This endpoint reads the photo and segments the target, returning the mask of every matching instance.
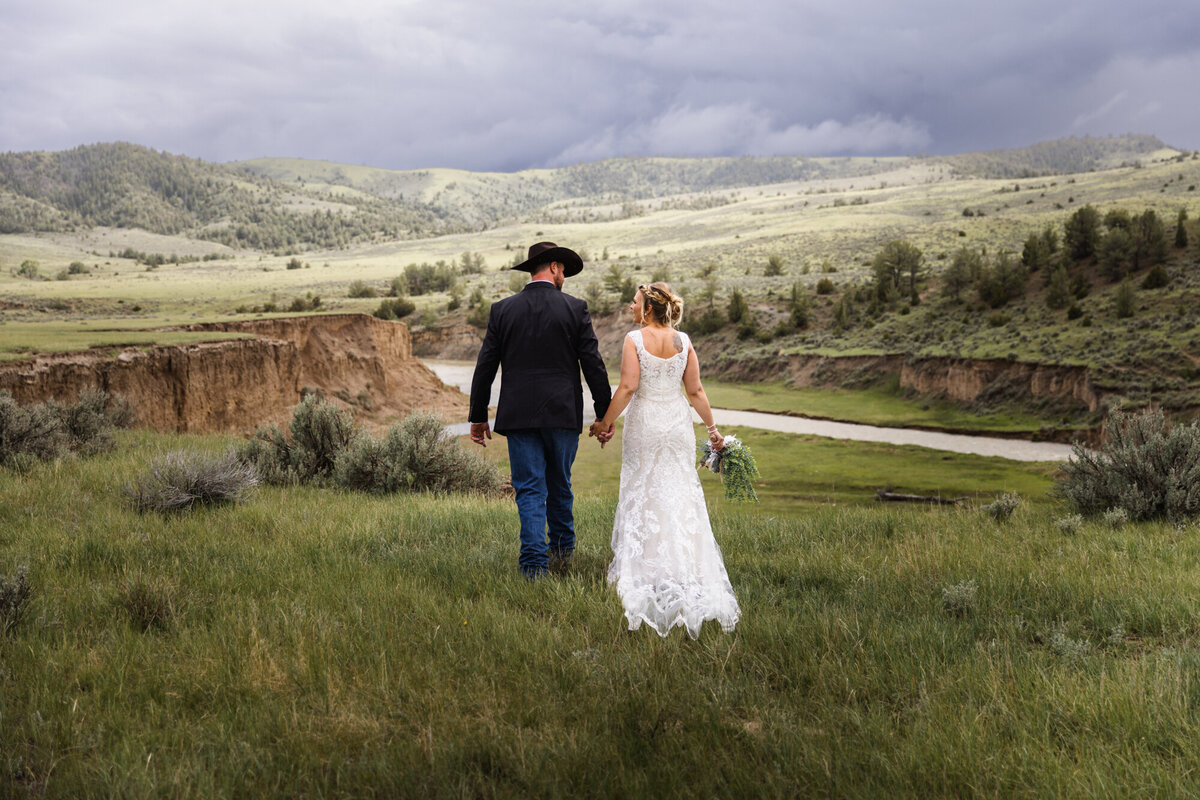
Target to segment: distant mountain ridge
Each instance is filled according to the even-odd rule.
[[[160,234],[182,234],[235,246],[277,249],[303,244],[336,247],[367,237],[404,238],[452,227],[427,206],[373,197],[340,198],[337,202],[233,167],[165,153],[125,142],[88,145],[57,153],[36,152],[0,154],[0,233],[67,230],[96,226],[137,228]]]
[[[474,226],[496,224],[558,204],[576,202],[615,203],[684,194],[729,190],[774,183],[867,175],[906,159],[841,158],[776,157],[670,158],[633,157],[618,158],[551,169],[537,169],[508,173],[472,172],[452,169],[390,170],[299,159],[259,159],[237,163],[243,169],[280,182],[335,193],[350,191],[392,199],[417,200],[435,207],[443,216],[458,218]]]
[[[1132,162],[1168,148],[1154,136],[1130,135],[1122,137],[1073,137],[1016,149],[945,156],[886,158],[735,157],[731,158],[618,158],[557,168],[495,174],[445,169],[400,171],[298,159],[263,159],[221,165],[126,143],[91,144],[63,152],[0,153],[0,233],[68,230],[98,226],[137,228],[168,235],[179,234],[234,246],[273,250],[341,247],[365,241],[411,238],[485,228],[578,205],[620,207],[635,200],[697,194],[692,203],[725,202],[705,195],[782,182],[865,176],[911,163],[943,163],[961,175],[991,178],[1013,178],[1105,168]]]
[[[1055,174],[1076,173],[1115,167],[1170,148],[1155,136],[1134,134],[1118,137],[1072,137],[1039,143],[1026,147],[935,157],[930,160],[950,164],[956,172],[986,178],[1028,178]]]

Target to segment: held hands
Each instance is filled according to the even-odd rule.
[[[490,428],[487,422],[471,423],[470,428],[470,440],[486,448],[486,443],[485,438],[490,440],[492,438]]]
[[[602,420],[596,419],[589,428],[589,437],[596,437],[599,441],[602,449],[613,438],[615,431],[615,425],[611,423],[605,426]]]

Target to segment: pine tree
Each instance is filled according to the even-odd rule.
[[[1065,267],[1060,263],[1051,267],[1047,274],[1047,289],[1045,301],[1048,308],[1057,310],[1067,307],[1071,300],[1071,294],[1068,276]]]
[[[1039,234],[1032,234],[1026,239],[1023,249],[1021,259],[1028,272],[1037,272],[1048,264],[1050,256],[1044,237]]]
[[[1134,218],[1131,237],[1133,246],[1132,257],[1132,269],[1136,272],[1164,261],[1167,253],[1165,228],[1161,220],[1153,209],[1148,209],[1141,215]]]
[[[1176,248],[1182,249],[1188,247],[1188,237],[1185,225],[1187,218],[1187,214],[1186,209],[1181,208],[1178,214],[1176,232],[1174,242]]]
[[[727,316],[730,322],[734,323],[738,323],[748,316],[749,309],[742,293],[736,289],[732,293],[729,302],[727,312]]]
[[[908,285],[906,294],[911,295],[916,292],[916,282],[922,272],[923,254],[921,250],[907,241],[895,240],[887,244],[875,257],[872,263],[877,295],[881,300],[887,301],[901,292],[904,275],[908,275]]]
[[[1114,296],[1114,307],[1117,318],[1126,318],[1131,317],[1134,313],[1136,300],[1134,287],[1128,279],[1122,281],[1118,287]]]
[[[1088,258],[1095,253],[1100,240],[1099,225],[1100,220],[1099,213],[1094,207],[1088,204],[1074,212],[1068,219],[1064,227],[1064,236],[1068,254],[1076,261]]]

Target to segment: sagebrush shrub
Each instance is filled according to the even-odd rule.
[[[1004,521],[1010,518],[1016,509],[1020,504],[1021,500],[1020,495],[1016,493],[1005,493],[988,505],[984,506],[984,511],[998,521]]]
[[[413,313],[416,309],[415,303],[408,299],[403,297],[392,299],[386,299],[381,302],[380,305],[373,313],[375,317],[386,320],[398,320]]]
[[[1112,508],[1104,512],[1102,516],[1104,523],[1109,527],[1115,529],[1119,529],[1129,522],[1129,517],[1128,512],[1123,508]]]
[[[241,459],[237,453],[231,452],[219,457],[204,456],[173,451],[153,461],[146,472],[136,483],[126,488],[126,493],[139,511],[165,512],[189,509],[197,505],[210,505],[243,500],[250,489],[259,484],[259,477],[253,465]]]
[[[382,493],[413,491],[499,493],[504,484],[494,465],[479,455],[462,448],[456,438],[445,432],[443,423],[436,415],[426,412],[414,412],[402,421],[392,426],[383,439],[378,440],[365,433],[358,436],[343,452],[337,463],[334,482],[348,488]]]
[[[975,579],[971,579],[942,589],[942,604],[945,611],[956,616],[963,616],[972,610],[975,603],[977,587]]]
[[[1073,534],[1077,532],[1081,529],[1083,522],[1083,517],[1078,514],[1070,514],[1055,520],[1055,526],[1061,532],[1069,534]]]
[[[1112,509],[1123,509],[1131,521],[1161,518],[1178,521],[1200,515],[1200,427],[1195,424],[1169,426],[1160,410],[1136,415],[1114,412],[1106,425],[1107,439],[1100,451],[1092,451],[1077,444],[1070,459],[1066,463],[1054,492],[1082,515],[1096,516]]]
[[[87,456],[111,450],[115,446],[114,427],[131,427],[135,420],[132,407],[125,399],[97,389],[83,389],[75,404],[63,405],[52,402],[21,406],[6,391],[0,391],[0,465],[23,468],[39,460],[49,460],[72,452]]]
[[[359,433],[359,429],[349,411],[343,409],[333,402],[322,400],[314,395],[309,395],[295,408],[289,428],[293,443],[292,455],[298,473],[305,481],[327,476],[332,472],[338,456]]]
[[[1045,642],[1056,655],[1070,662],[1078,662],[1084,659],[1091,651],[1091,643],[1084,639],[1075,639],[1068,637],[1064,631],[1058,628],[1050,633]]]
[[[238,457],[244,462],[254,467],[261,480],[265,483],[280,486],[295,485],[301,482],[301,478],[295,466],[293,454],[294,445],[276,424],[257,429],[250,439],[238,448]]]
[[[0,391],[0,465],[18,468],[24,468],[39,460],[49,460],[63,455],[67,450],[67,439],[62,427],[61,419],[55,408],[42,404],[23,406],[17,403],[7,391]]]
[[[10,631],[20,622],[27,610],[29,601],[32,596],[32,591],[27,578],[28,570],[26,566],[21,566],[14,577],[10,578],[0,574],[0,635],[5,635]]]
[[[351,414],[316,393],[307,394],[295,409],[289,426],[290,438],[274,424],[258,429],[252,438],[239,449],[238,454],[241,459],[254,466],[263,481],[275,485],[292,485],[323,480],[329,477],[340,454],[361,433]]]
[[[84,389],[80,394],[76,403],[72,405],[56,407],[69,450],[85,455],[91,455],[112,450],[115,446],[114,429],[131,427],[135,420],[131,405],[124,399],[98,389]]]

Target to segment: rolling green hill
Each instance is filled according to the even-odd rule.
[[[1166,153],[1172,149],[1153,136],[1129,134],[1122,137],[1072,137],[1035,144],[1027,147],[939,157],[933,160],[948,164],[960,175],[987,178],[1025,178],[1085,172],[1132,164]]]
[[[89,227],[135,228],[159,234],[180,234],[233,246],[272,250],[305,246],[340,247],[352,242],[381,238],[396,239],[441,232],[456,227],[457,220],[446,220],[426,205],[366,195],[331,198],[265,178],[246,171],[124,143],[85,146],[58,153],[33,152],[0,154],[0,233],[67,231]]]
[[[579,205],[620,205],[626,202],[685,194],[714,193],[776,183],[870,175],[891,168],[907,159],[774,157],[768,158],[638,158],[620,158],[553,169],[526,170],[513,173],[480,173],[449,169],[399,171],[299,159],[266,158],[237,163],[241,168],[289,186],[302,187],[335,197],[369,196],[427,203],[446,217],[466,219],[473,225],[494,225],[526,218],[545,219],[557,209]],[[709,203],[723,202],[713,197]]]
[[[648,209],[637,201],[674,198],[674,207],[695,210],[726,204],[751,187],[871,176],[912,164],[946,165],[962,176],[1019,177],[1081,171],[1135,161],[1165,151],[1163,143],[1151,136],[1117,138],[1071,138],[1020,149],[934,158],[811,158],[784,156],[764,158],[620,158],[559,168],[505,173],[478,173],[445,169],[400,171],[296,159],[264,159],[221,165],[125,143],[87,145],[57,153],[35,152],[0,154],[0,233],[64,231],[93,227],[130,228],[270,251],[345,248],[351,244],[402,239],[493,227],[514,222],[604,221],[640,215]]]

